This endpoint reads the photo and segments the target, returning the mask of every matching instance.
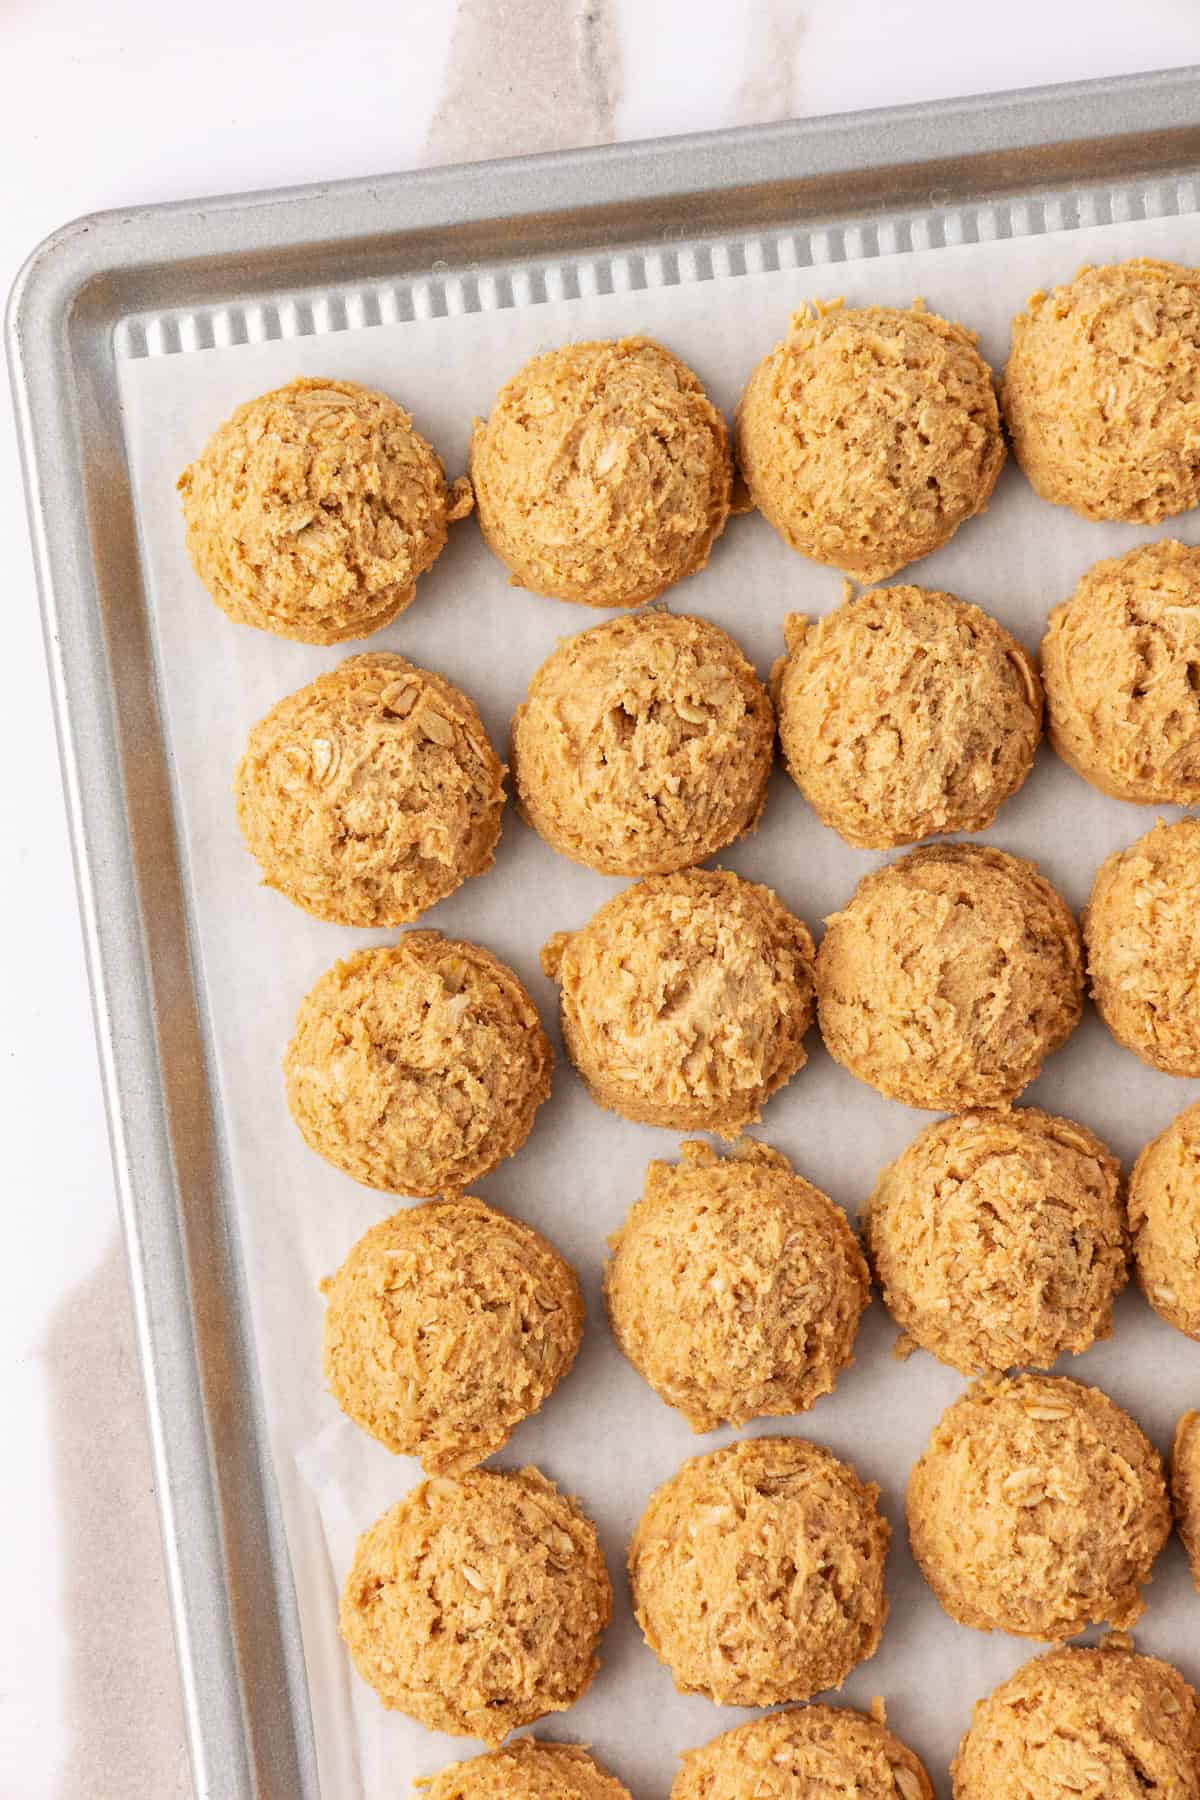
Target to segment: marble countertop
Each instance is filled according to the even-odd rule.
[[[6,289],[27,250],[64,219],[98,208],[406,167],[1179,65],[1200,57],[1193,0],[1143,0],[1137,8],[1077,0],[1009,0],[1002,33],[975,31],[962,8],[939,0],[747,0],[736,6],[699,0],[372,0],[338,11],[317,0],[293,0],[286,10],[215,0],[184,21],[149,0],[12,0],[0,9],[0,157],[8,175],[0,218],[0,287]],[[0,1328],[0,1440],[10,1447],[0,1495],[0,1583],[7,1625],[0,1637],[0,1793],[28,1800],[162,1800],[191,1793],[160,1566],[155,1504],[108,1155],[15,448],[8,417],[0,417],[0,559],[10,642],[0,732],[8,778],[0,787],[0,910],[8,949],[0,961],[0,1118],[9,1255]]]

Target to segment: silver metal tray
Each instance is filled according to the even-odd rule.
[[[10,298],[7,337],[115,1167],[127,1243],[197,1794],[222,1800],[319,1794],[296,1606],[268,1451],[173,809],[169,745],[161,721],[117,387],[119,357],[164,355],[253,332],[277,338],[444,311],[536,303],[587,266],[595,279],[641,286],[706,279],[787,258],[802,266],[931,245],[1195,210],[1200,164],[1200,71],[1188,70],[1023,93],[99,215],[66,226],[31,256]]]

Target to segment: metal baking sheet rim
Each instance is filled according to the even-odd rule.
[[[816,267],[989,235],[1019,236],[1200,208],[1200,68],[1106,81],[97,215],[63,227],[31,255],[9,298],[6,337],[113,1161],[126,1242],[196,1795],[224,1800],[287,1794],[317,1800],[319,1788],[297,1611],[261,1412],[237,1243],[227,1227],[220,1143],[211,1110],[206,1026],[191,973],[191,931],[173,837],[171,781],[140,594],[137,541],[114,377],[119,356],[175,354],[258,336],[290,337],[556,297],[580,279],[640,287],[735,277],[777,259]],[[488,270],[427,257],[432,233],[463,237],[485,227],[508,246]],[[862,184],[891,171],[908,203],[864,213]],[[808,216],[763,221],[752,202],[777,195]],[[345,277],[304,280],[304,255],[333,257]],[[1065,183],[1058,177],[1085,148],[1091,160]],[[555,226],[580,247],[556,255]],[[425,258],[397,277],[405,248]]]

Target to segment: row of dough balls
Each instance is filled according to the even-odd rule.
[[[304,641],[327,644],[370,634],[404,610],[446,541],[448,524],[476,506],[484,537],[519,585],[561,599],[610,608],[640,605],[704,565],[734,503],[733,461],[726,426],[692,371],[662,345],[635,339],[576,343],[534,357],[498,394],[489,419],[476,422],[466,478],[448,487],[442,462],[404,410],[384,395],[340,379],[300,379],[239,407],[180,478],[190,555],[211,595],[233,619]],[[814,307],[795,314],[787,337],[754,369],[738,407],[735,448],[750,499],[793,549],[866,581],[879,580],[943,545],[964,521],[985,509],[1006,454],[993,376],[968,331],[915,304],[911,309]],[[1088,518],[1153,523],[1193,507],[1200,496],[1200,276],[1189,268],[1139,259],[1081,273],[1049,295],[1037,293],[1017,318],[1000,397],[1015,454],[1037,493]]]

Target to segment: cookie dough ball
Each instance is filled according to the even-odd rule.
[[[635,1612],[649,1646],[670,1670],[680,1693],[700,1692],[718,1704],[757,1707],[804,1700],[840,1684],[854,1667],[876,1652],[887,1611],[883,1580],[890,1529],[877,1508],[878,1487],[861,1483],[854,1470],[820,1446],[799,1438],[753,1438],[689,1461],[653,1495],[630,1541],[629,1568]]]
[[[703,1142],[684,1143],[680,1164],[653,1162],[648,1170],[646,1190],[611,1241],[605,1288],[610,1321],[619,1346],[644,1379],[699,1432],[761,1416],[801,1413],[833,1388],[840,1372],[851,1363],[854,1339],[869,1296],[868,1268],[842,1209],[793,1171],[782,1154],[745,1139],[734,1157],[722,1160]]]
[[[388,653],[355,656],[277,704],[253,729],[235,779],[239,823],[248,848],[260,865],[265,882],[311,914],[336,924],[369,927],[407,923],[491,865],[501,826],[504,772],[471,699],[445,679]]]
[[[632,1800],[627,1789],[582,1746],[544,1742],[524,1737],[488,1754],[449,1766],[416,1786],[424,1800]]]
[[[1200,1592],[1200,1412],[1193,1410],[1181,1416],[1174,1438],[1170,1472],[1170,1490],[1176,1526],[1189,1559],[1194,1583]]]
[[[366,949],[329,968],[303,1000],[284,1062],[289,1110],[311,1149],[363,1185],[424,1198],[458,1192],[519,1150],[531,1130],[536,1109],[549,1094],[552,1053],[531,998],[513,971],[481,947],[430,931],[410,931],[394,945]]]
[[[803,1038],[813,1018],[812,939],[805,925],[786,910],[772,891],[727,872],[692,871],[648,878],[606,902],[580,932],[559,934],[542,951],[543,968],[560,984],[562,1027],[567,1051],[597,1104],[641,1123],[735,1135],[759,1114],[762,1103],[806,1063]]]
[[[1077,1354],[1111,1333],[1112,1302],[1127,1280],[1127,1253],[1120,1164],[1101,1141],[1075,1122],[1027,1109],[974,1112],[933,1123],[881,1174],[869,1202],[866,1223],[867,1246],[888,1308],[905,1333],[901,1353],[918,1346],[967,1374],[1023,1366],[1048,1367],[1066,1350]]]
[[[535,1468],[512,1472],[475,1471],[456,1479],[441,1477],[421,1483],[360,1537],[341,1599],[339,1627],[359,1674],[376,1692],[385,1707],[402,1711],[429,1728],[498,1745],[511,1731],[573,1704],[589,1688],[598,1667],[597,1644],[611,1614],[611,1587],[594,1525]]]
[[[1039,497],[1093,520],[1124,520],[1150,524],[1194,507],[1200,499],[1200,274],[1190,269],[1145,258],[1082,270],[1067,285],[1034,294],[1013,323],[1011,353],[1002,383],[1002,403],[1015,457]]]
[[[555,850],[601,873],[625,876],[672,872],[702,861],[755,826],[764,803],[774,748],[774,709],[754,670],[725,632],[703,620],[657,610],[604,623],[561,643],[534,677],[527,697],[514,716],[510,751],[517,801],[523,816]]]
[[[787,338],[755,367],[737,414],[737,460],[754,503],[793,549],[864,581],[878,581],[945,544],[963,522],[985,509],[1006,455],[991,371],[975,349],[975,335],[917,305],[906,311],[876,306],[843,310],[841,306],[804,308],[793,316]]]
[[[914,1557],[946,1613],[964,1625],[1059,1643],[1097,1622],[1129,1628],[1145,1610],[1140,1591],[1171,1528],[1165,1481],[1160,1456],[1131,1417],[1101,1392],[1063,1378],[1027,1375],[978,1382],[944,1413],[909,1480],[907,1503],[908,1525]]]
[[[1148,1793],[1179,1800],[1200,1800],[1200,1703],[1194,1690],[1171,1665],[1120,1646],[1059,1649],[1034,1658],[978,1704],[952,1767],[954,1800],[1144,1800]]]
[[[788,649],[775,674],[781,744],[788,771],[824,824],[858,848],[890,848],[940,833],[984,830],[1028,775],[1041,733],[1042,694],[1031,659],[1021,645],[989,615],[949,594],[907,585],[849,596],[837,610],[814,622],[792,614],[784,624]]]
[[[835,1059],[883,1094],[915,1107],[952,1112],[1011,1100],[1036,1077],[1046,1056],[1063,1044],[1079,1021],[1082,1007],[1082,957],[1078,927],[1064,901],[1029,862],[988,846],[945,845],[920,849],[863,878],[846,909],[829,917],[816,965],[817,1011],[826,1046]]]
[[[934,1800],[934,1790],[921,1760],[887,1729],[881,1718],[868,1717],[856,1711],[819,1704],[782,1711],[729,1730],[702,1747],[684,1754],[682,1767],[671,1789],[671,1800],[747,1800],[747,1796],[770,1796],[770,1800],[814,1800],[814,1796],[836,1796],[836,1800]]]
[[[1159,824],[1124,851],[1113,853],[1098,871],[1082,921],[1092,993],[1097,1008],[1113,1036],[1145,1062],[1171,1075],[1200,1077],[1200,819],[1192,818],[1169,825]]]
[[[538,1410],[575,1361],[585,1312],[574,1272],[545,1239],[528,1226],[470,1197],[418,1205],[374,1226],[358,1241],[335,1276],[325,1283],[324,1373],[343,1412],[395,1453],[418,1456],[428,1474],[461,1474],[503,1446],[519,1422]]]
[[[416,579],[435,561],[447,539],[447,524],[471,508],[466,482],[448,492],[442,462],[401,407],[384,395],[348,381],[301,378],[243,405],[215,431],[197,460],[179,477],[190,557],[197,573],[219,607],[233,620],[306,643],[325,645],[368,635],[395,619],[414,599]]]
[[[733,468],[725,424],[692,371],[666,348],[643,337],[574,343],[535,357],[499,392],[488,420],[476,422],[469,460],[480,525],[487,544],[512,573],[512,584],[546,596],[604,608],[632,607],[654,598],[674,583],[703,567],[729,515]]]
[[[1166,1322],[1200,1342],[1200,1106],[1199,1102],[1180,1113],[1164,1131],[1144,1148],[1136,1162],[1129,1186],[1129,1210],[1136,1278],[1148,1301]]]

